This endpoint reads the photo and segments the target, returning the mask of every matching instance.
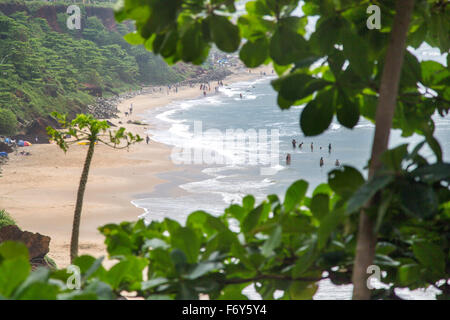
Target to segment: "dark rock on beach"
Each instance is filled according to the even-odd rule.
[[[47,236],[42,235],[38,233],[34,233],[20,230],[16,225],[9,225],[0,229],[0,243],[6,241],[13,241],[20,242],[24,243],[27,247],[29,251],[29,256],[31,264],[33,269],[37,268],[38,266],[42,266],[51,268],[52,267],[47,261],[46,256],[49,251],[49,245],[51,238]]]

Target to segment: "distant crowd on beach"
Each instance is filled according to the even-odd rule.
[[[304,142],[299,143],[294,139],[291,141],[293,149],[296,149],[298,144],[298,148],[301,150],[303,147]],[[286,158],[286,165],[290,165],[291,163],[291,154],[289,153],[287,153]],[[325,162],[322,156],[319,161],[319,166],[322,167],[324,166]],[[330,142],[328,145],[328,153],[331,154],[332,150],[332,146]],[[340,167],[341,164],[340,163],[339,159],[336,159],[335,164],[336,167]],[[314,152],[314,144],[312,141],[310,145],[311,152]],[[319,150],[322,150],[322,146],[321,147],[320,145]]]

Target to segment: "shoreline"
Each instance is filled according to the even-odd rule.
[[[0,195],[0,209],[6,209],[22,230],[39,233],[51,237],[49,257],[55,260],[59,268],[69,266],[69,247],[76,193],[85,155],[86,146],[72,145],[66,154],[54,144],[38,144],[26,148],[32,156],[25,156],[10,154],[10,160],[3,168]],[[88,254],[98,257],[106,254],[103,236],[96,229],[104,224],[137,220],[144,210],[135,206],[132,202],[138,194],[151,194],[155,187],[166,181],[157,176],[161,173],[182,170],[182,166],[176,166],[170,159],[170,147],[152,140],[148,145],[144,142],[130,146],[129,150],[115,150],[99,144],[95,150],[84,201],[80,230],[79,255]],[[137,95],[118,104],[119,117],[106,120],[144,138],[150,126],[127,123],[128,120],[144,121],[143,115],[147,110],[163,107],[175,101],[199,98],[202,94],[197,85],[192,88],[184,86],[178,89],[178,93],[171,93],[167,95],[165,91],[156,93]],[[272,67],[264,66],[253,70],[252,73],[244,72],[234,73],[222,80],[226,84],[258,79],[260,70],[268,74]],[[133,115],[126,117],[124,113],[128,108],[133,102]],[[207,96],[215,93],[213,89]]]

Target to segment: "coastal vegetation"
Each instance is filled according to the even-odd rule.
[[[0,134],[13,134],[22,126],[39,117],[46,117],[53,111],[68,113],[74,116],[78,113],[86,111],[86,106],[95,103],[95,95],[90,94],[92,87],[106,96],[137,89],[144,85],[163,85],[181,81],[193,74],[189,72],[180,72],[170,67],[160,58],[142,48],[129,45],[122,37],[134,29],[131,24],[118,24],[109,30],[98,16],[82,15],[82,30],[68,30],[66,25],[67,15],[64,11],[56,14],[56,21],[50,26],[46,19],[35,16],[29,2],[21,2],[25,7],[19,7],[17,12],[7,15],[3,13],[0,5],[0,75]],[[39,1],[40,6],[57,4]],[[13,8],[14,3],[8,3],[6,8]]]
[[[14,220],[7,211],[3,209],[1,210],[0,211],[0,228],[1,228],[5,226],[12,225],[16,225],[16,223]]]
[[[146,225],[143,220],[106,225],[98,228],[105,238],[109,257],[118,260],[108,271],[102,265],[102,259],[83,255],[72,260],[82,272],[80,290],[71,290],[67,285],[70,275],[66,270],[50,271],[42,268],[31,274],[24,245],[7,242],[0,244],[0,297],[15,299],[115,299],[125,290],[146,299],[198,299],[202,293],[213,299],[247,299],[242,290],[251,284],[264,299],[312,299],[320,281],[327,279],[336,285],[353,284],[353,299],[400,299],[395,289],[404,288],[415,289],[433,287],[438,290],[437,299],[450,299],[450,164],[443,161],[441,146],[434,137],[433,115],[445,116],[450,108],[450,71],[435,61],[419,61],[406,47],[418,48],[425,41],[444,53],[450,50],[450,7],[447,2],[418,0],[386,1],[379,3],[383,20],[382,29],[367,30],[367,1],[327,0],[305,0],[302,9],[303,17],[292,14],[299,4],[299,0],[257,0],[246,3],[246,13],[234,22],[227,15],[236,12],[234,0],[202,1],[160,0],[141,2],[125,0],[115,14],[118,21],[135,20],[137,31],[124,36],[132,45],[140,45],[160,55],[170,64],[180,61],[200,64],[205,61],[212,43],[225,52],[239,51],[241,60],[249,67],[272,63],[279,78],[271,82],[278,95],[278,105],[282,109],[306,103],[298,123],[305,136],[316,136],[327,130],[334,116],[347,128],[354,128],[362,116],[375,123],[376,129],[367,174],[347,166],[328,172],[328,182],[320,185],[308,196],[308,182],[299,179],[289,187],[283,200],[272,194],[259,204],[252,195],[244,197],[241,204],[232,204],[220,216],[201,211],[192,212],[183,225],[169,218]],[[389,135],[392,128],[401,129],[403,136],[422,135],[423,141],[415,146],[401,145],[388,150]],[[368,285],[371,265],[384,271],[379,280],[385,285],[371,291]],[[310,17],[318,18],[314,32],[307,34],[306,25]],[[65,141],[58,131],[49,131],[64,150]],[[434,155],[426,158],[419,152],[427,145]],[[94,146],[98,130],[88,140]]]
[[[109,147],[116,149],[124,149],[135,143],[141,142],[143,139],[138,135],[134,135],[127,131],[122,127],[115,131],[108,131],[110,125],[105,121],[96,120],[92,115],[81,114],[71,121],[67,121],[67,116],[53,112],[52,116],[57,118],[62,130],[58,130],[51,127],[47,127],[47,131],[52,140],[66,153],[70,145],[77,143],[88,143],[88,148],[78,189],[72,229],[72,235],[70,245],[70,258],[72,263],[78,255],[78,251],[79,233],[84,195],[88,178],[90,168],[96,144],[100,143]]]

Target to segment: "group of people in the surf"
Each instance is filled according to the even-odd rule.
[[[294,139],[291,141],[293,149],[296,149],[298,144],[298,148],[300,149],[304,148],[303,147],[304,142],[299,143]],[[291,155],[289,152],[286,156],[286,164],[289,165],[290,165],[291,161]],[[324,160],[322,156],[319,161],[319,166],[322,167],[325,165]],[[331,154],[332,148],[332,146],[330,142],[328,145],[328,153]],[[314,144],[312,141],[310,145],[311,151],[312,152],[314,152]],[[338,159],[336,159],[335,164],[336,168],[340,166],[340,163]],[[322,146],[319,146],[320,150],[322,150]]]

